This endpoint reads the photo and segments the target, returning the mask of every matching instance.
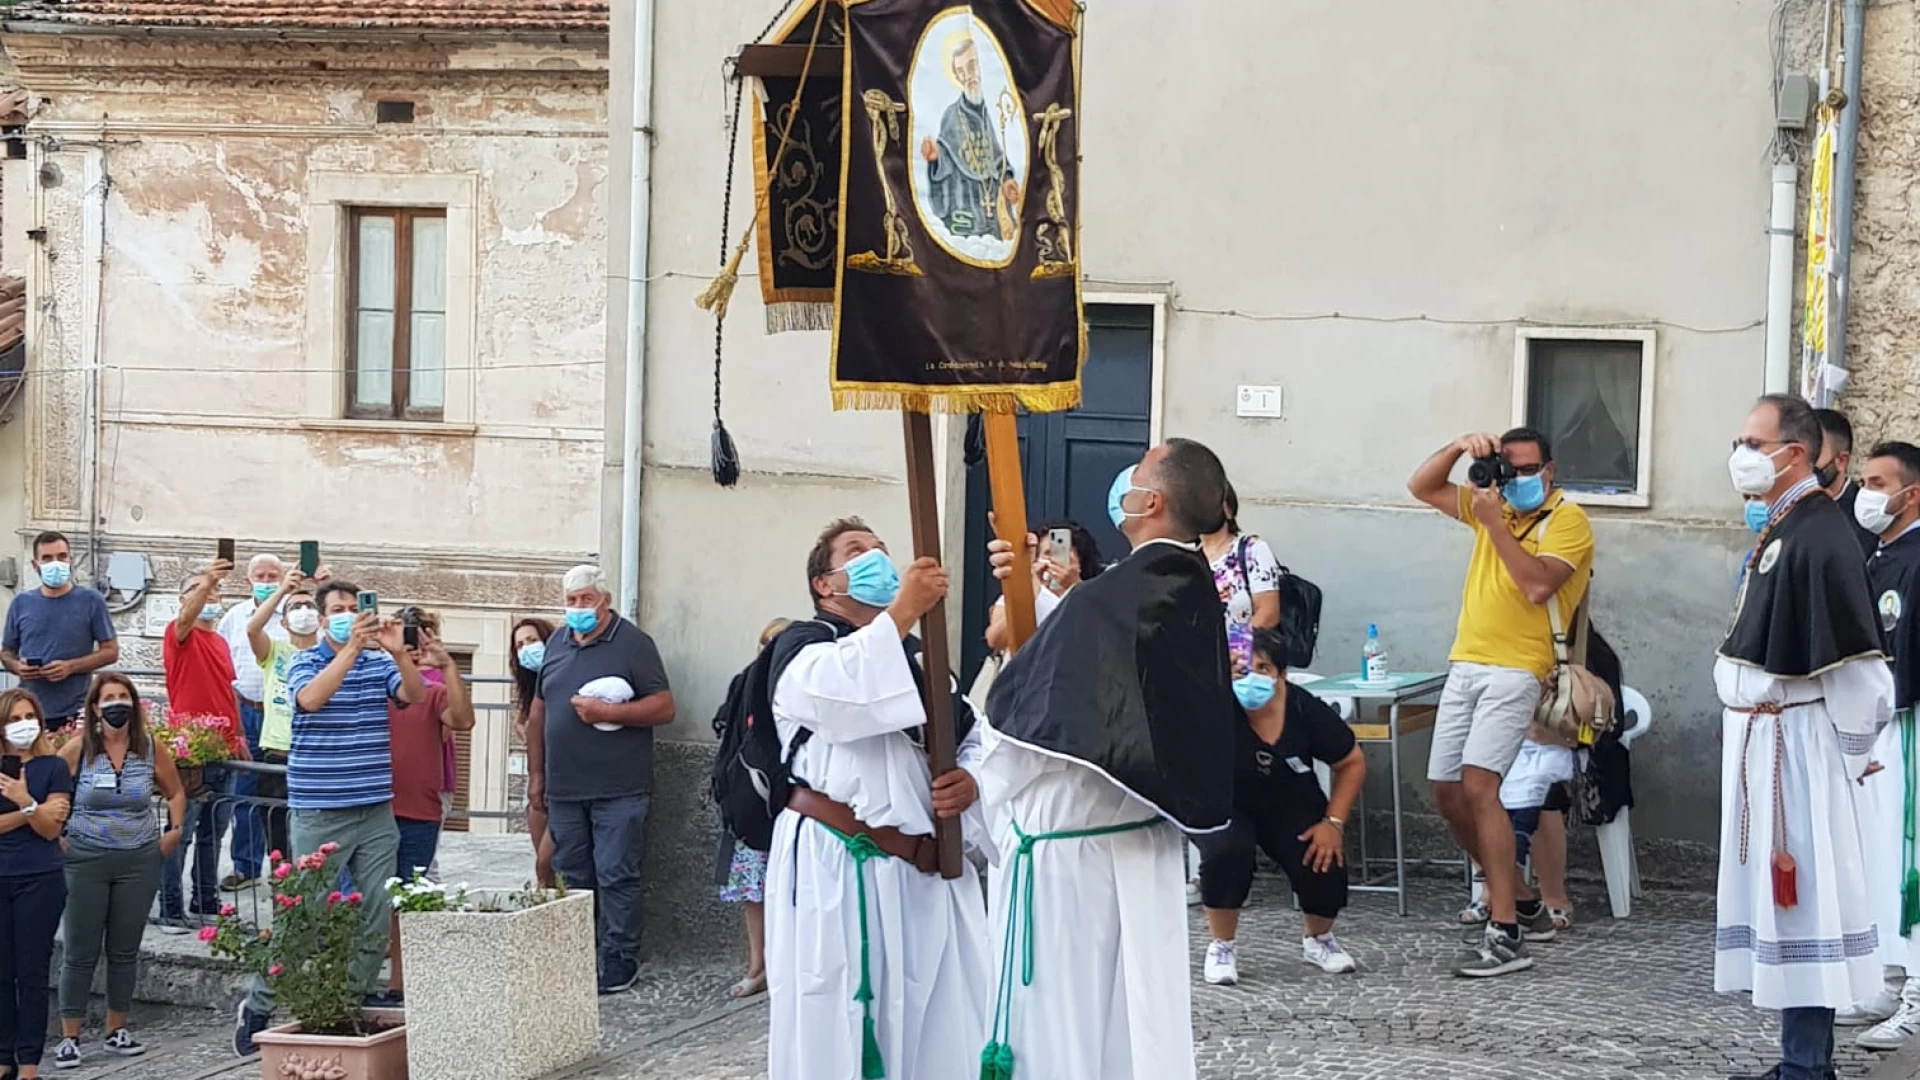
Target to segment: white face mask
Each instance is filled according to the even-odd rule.
[[[1774,458],[1790,447],[1784,446],[1770,454],[1746,445],[1742,445],[1735,448],[1729,460],[1729,469],[1732,485],[1737,492],[1746,496],[1757,496],[1766,494],[1773,486],[1780,473],[1774,464]]]
[[[33,718],[8,721],[4,729],[6,742],[15,749],[24,750],[32,746],[43,730],[42,721]]]
[[[1883,492],[1867,490],[1860,490],[1856,498],[1854,513],[1857,522],[1861,528],[1876,534],[1884,533],[1894,522],[1898,514],[1888,509],[1889,495]]]
[[[314,634],[318,631],[320,619],[317,609],[309,607],[301,607],[288,610],[285,616],[288,630],[292,633],[304,636]]]

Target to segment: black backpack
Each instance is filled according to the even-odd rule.
[[[1310,666],[1317,651],[1323,595],[1321,589],[1306,579],[1294,574],[1284,565],[1280,565],[1277,591],[1280,608],[1280,622],[1278,628],[1285,637],[1289,648],[1288,667],[1293,670],[1305,670]],[[1247,567],[1247,557],[1251,536],[1242,536],[1238,542],[1237,561],[1244,585],[1251,597],[1250,577]]]
[[[733,679],[726,701],[712,721],[719,743],[712,771],[711,794],[730,833],[747,846],[763,853],[771,847],[774,820],[786,805],[792,788],[790,765],[792,757],[813,733],[808,728],[797,732],[791,747],[783,754],[773,720],[771,693],[787,663],[805,646],[839,638],[840,628],[822,620],[807,620],[791,624]]]

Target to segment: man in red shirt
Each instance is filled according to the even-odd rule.
[[[234,670],[227,642],[213,629],[219,618],[218,586],[233,568],[226,560],[215,560],[207,571],[182,583],[180,609],[163,640],[163,663],[169,713],[176,721],[193,716],[216,716],[225,721],[224,735],[232,758],[244,760],[251,758],[240,728],[238,706],[233,688]],[[163,928],[177,932],[185,930],[186,915],[209,916],[218,913],[217,874],[221,838],[231,820],[232,806],[218,803],[211,811],[203,800],[190,800],[182,832],[186,839],[164,863],[161,895]],[[192,908],[182,911],[182,876],[189,841],[194,848]],[[231,776],[216,772],[207,779],[218,790],[231,790]]]
[[[410,608],[399,613],[404,621],[411,610],[416,618],[418,645],[408,649],[426,684],[426,698],[415,705],[388,704],[392,763],[393,811],[399,831],[395,876],[408,880],[427,871],[434,861],[445,808],[441,793],[446,789],[445,751],[457,732],[472,730],[476,722],[472,702],[457,665],[439,640],[440,621],[434,614]],[[403,981],[396,914],[390,945],[389,1003],[398,1004],[403,996]]]

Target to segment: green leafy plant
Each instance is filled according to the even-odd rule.
[[[223,905],[214,925],[201,929],[200,936],[214,956],[231,958],[265,980],[281,1006],[293,1015],[304,1032],[319,1034],[366,1034],[361,1022],[362,1000],[349,971],[363,929],[362,896],[357,892],[343,893],[337,888],[341,873],[327,861],[339,848],[330,842],[312,853],[287,862],[277,850],[269,854],[273,915],[271,927],[260,927],[238,916],[233,905]]]

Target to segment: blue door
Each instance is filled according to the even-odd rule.
[[[1088,357],[1083,371],[1081,407],[1062,413],[1020,415],[1018,422],[1027,516],[1032,529],[1051,519],[1071,519],[1093,532],[1105,562],[1125,555],[1128,545],[1109,520],[1105,502],[1113,477],[1124,467],[1136,463],[1148,446],[1152,389],[1153,308],[1145,305],[1088,305]],[[999,594],[982,557],[989,535],[986,518],[992,504],[985,461],[969,468],[967,486],[968,571],[963,598],[962,686],[968,686],[987,654],[984,639],[988,610]]]

